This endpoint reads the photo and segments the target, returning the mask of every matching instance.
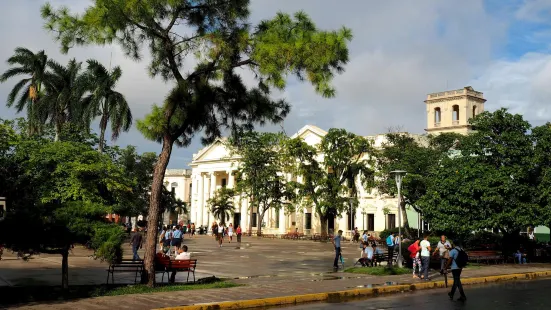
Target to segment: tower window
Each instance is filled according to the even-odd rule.
[[[452,108],[452,119],[454,122],[458,122],[459,120],[459,107],[458,105],[454,105]]]
[[[472,109],[472,113],[473,117],[476,116],[477,112],[477,107],[475,104]]]
[[[441,109],[438,107],[434,109],[434,120],[435,124],[440,124],[441,120]]]

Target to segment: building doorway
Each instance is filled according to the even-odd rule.
[[[234,213],[233,220],[233,225],[236,229],[240,224],[241,220],[241,214],[239,213]]]
[[[373,231],[375,230],[374,226],[375,227],[374,223],[375,221],[374,219],[375,215],[373,214],[367,214],[367,230],[369,231]]]
[[[330,234],[334,234],[335,222],[335,221],[334,217],[329,217],[328,220],[328,233]]]

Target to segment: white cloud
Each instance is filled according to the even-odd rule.
[[[523,115],[525,119],[530,121],[535,125],[551,120],[551,109],[549,109],[549,103],[551,99],[551,89],[549,86],[551,79],[551,55],[538,53],[530,53],[525,55],[517,61],[508,61],[502,60],[496,62],[488,68],[484,74],[472,83],[478,85],[479,90],[483,91],[488,101],[486,104],[486,110],[493,110],[503,107],[509,108],[511,113],[518,113]]]
[[[422,132],[426,123],[424,101],[428,93],[470,85],[486,94],[488,110],[507,105],[513,112],[524,113],[529,121],[540,122],[550,117],[546,104],[551,100],[551,93],[546,86],[551,77],[551,56],[543,53],[525,55],[517,60],[494,60],[495,51],[506,47],[508,27],[515,18],[532,21],[551,7],[551,1],[526,1],[516,12],[487,10],[482,0],[463,0],[460,5],[455,1],[427,0],[410,1],[406,0],[386,1],[280,0],[276,1],[252,0],[251,7],[253,25],[261,19],[272,18],[277,11],[290,12],[305,10],[321,29],[335,29],[345,25],[353,30],[354,38],[350,45],[350,62],[346,67],[346,72],[334,79],[338,97],[326,100],[315,94],[311,86],[291,78],[287,90],[273,94],[279,98],[286,98],[292,105],[292,111],[283,124],[287,133],[292,133],[306,124],[313,124],[322,128],[341,127],[364,135],[385,132],[387,128],[398,126],[413,132]],[[113,65],[120,65],[124,72],[119,87],[131,104],[135,118],[142,118],[153,103],[161,103],[171,85],[158,79],[152,80],[147,73],[147,58],[137,63],[125,57],[118,47],[89,47],[73,49],[69,55],[83,61],[89,58],[95,58],[107,65],[113,50]],[[7,69],[4,62],[17,46],[25,46],[34,50],[45,49],[50,56],[64,63],[70,57],[59,55],[58,46],[42,28],[38,1],[22,0],[4,6],[0,13],[3,47],[0,51],[0,71]],[[134,128],[130,133],[121,135],[119,143],[138,145],[140,151],[160,151],[159,145],[145,141]],[[182,167],[188,163],[187,158],[201,146],[196,140],[188,149],[175,149],[171,167]],[[56,0],[55,4],[66,4],[72,9],[81,10],[90,3],[82,1]],[[13,83],[0,84],[0,98],[5,98]],[[0,104],[0,116],[13,116],[13,112]],[[251,84],[254,79],[250,73],[242,73],[244,80]],[[532,36],[539,41],[545,33],[544,29]],[[281,126],[275,125],[260,130],[279,130]]]

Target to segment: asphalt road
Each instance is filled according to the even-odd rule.
[[[294,310],[319,309],[425,309],[445,310],[446,309],[497,309],[501,310],[512,309],[551,309],[551,300],[550,296],[551,288],[551,280],[535,280],[531,281],[526,281],[510,282],[499,284],[492,284],[480,286],[465,286],[465,293],[468,299],[466,302],[450,301],[447,295],[448,289],[427,290],[401,294],[402,295],[392,295],[342,303],[333,303],[311,304],[285,308]],[[456,293],[456,300],[459,296],[457,291]]]

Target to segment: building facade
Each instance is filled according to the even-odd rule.
[[[191,175],[192,171],[189,169],[167,169],[165,175],[163,183],[167,190],[172,191],[177,199],[182,200],[186,205],[187,213],[176,211],[175,213],[168,210],[162,215],[162,221],[163,225],[169,225],[186,224],[188,223],[191,205],[191,196],[192,188]]]
[[[190,221],[199,226],[211,227],[212,222],[216,221],[207,202],[222,187],[235,187],[234,174],[238,166],[239,158],[231,154],[226,145],[226,140],[222,138],[207,146],[194,155],[191,164],[191,200]],[[468,86],[462,89],[430,94],[426,98],[427,133],[434,134],[445,132],[454,132],[466,134],[471,130],[468,121],[471,117],[484,111],[484,95]],[[354,207],[354,213],[346,212],[334,219],[328,220],[329,231],[341,230],[349,232],[356,227],[374,233],[399,226],[397,198],[381,195],[375,190],[366,190],[358,183],[359,195],[359,205]],[[276,234],[298,231],[307,234],[312,234],[321,232],[320,221],[313,208],[301,208],[291,213],[287,213],[283,210],[269,210],[265,216],[262,229],[265,233]],[[235,213],[230,222],[235,226],[240,225],[245,232],[250,227],[257,229],[256,210],[252,210],[252,224],[248,200],[244,197],[235,197]],[[318,145],[327,132],[313,125],[306,125],[291,137],[299,137],[312,146]],[[407,216],[411,227],[423,227],[422,218],[410,209],[402,216]],[[365,137],[371,140],[376,148],[382,146],[386,141],[386,134]],[[302,177],[287,175],[288,180],[294,178],[300,182]],[[409,134],[423,140],[424,135]]]

